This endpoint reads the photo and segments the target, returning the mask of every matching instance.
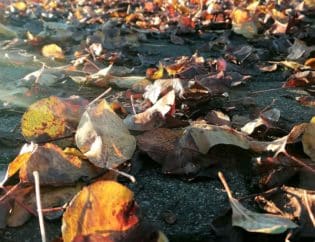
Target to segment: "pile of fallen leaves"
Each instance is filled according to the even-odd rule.
[[[82,85],[88,85],[100,88],[115,88],[116,99],[99,97],[92,101],[78,96],[63,97],[53,96],[39,99],[28,107],[21,120],[21,133],[28,143],[23,146],[18,156],[9,164],[5,178],[2,182],[0,202],[0,227],[23,225],[32,215],[37,216],[33,171],[39,172],[43,213],[48,220],[62,217],[62,241],[155,241],[159,238],[167,241],[165,235],[143,220],[131,190],[117,182],[117,175],[123,175],[135,180],[128,174],[128,164],[136,151],[144,152],[153,160],[160,164],[163,174],[175,175],[193,180],[203,175],[205,169],[220,169],[229,165],[214,162],[215,154],[211,153],[212,148],[219,146],[231,146],[241,148],[253,157],[251,167],[259,180],[256,188],[260,193],[252,198],[266,214],[258,213],[249,210],[233,197],[223,179],[233,211],[213,220],[212,227],[217,237],[225,241],[242,241],[245,232],[235,227],[239,227],[253,234],[278,234],[290,241],[315,238],[315,184],[312,176],[315,171],[315,115],[308,123],[296,124],[288,130],[279,125],[280,111],[272,106],[256,108],[247,116],[235,115],[232,104],[210,108],[208,104],[214,101],[226,100],[234,87],[253,80],[256,73],[271,73],[277,70],[287,70],[289,74],[282,88],[302,88],[312,95],[299,97],[297,101],[303,105],[314,106],[315,63],[314,48],[315,32],[314,19],[315,1],[202,1],[165,1],[161,0],[143,1],[38,1],[26,0],[0,3],[0,35],[8,40],[1,42],[2,59],[17,66],[29,63],[42,67],[14,83],[22,88],[13,95],[35,96],[54,85],[61,85],[66,80]],[[134,54],[133,49],[154,36],[166,39],[176,45],[189,44],[189,34],[204,38],[206,34],[217,30],[225,32],[208,41],[205,48],[216,53],[217,57],[206,57],[199,54],[161,59],[153,64],[144,56]],[[236,34],[241,35],[246,41],[236,45],[229,39]],[[242,104],[252,107],[250,97]],[[127,68],[131,64],[139,68],[135,75],[135,68]],[[13,105],[14,101],[9,100],[5,105]],[[276,54],[276,58],[269,57]]]

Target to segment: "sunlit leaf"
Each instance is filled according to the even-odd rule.
[[[30,141],[41,142],[60,137],[71,135],[75,130],[78,124],[80,118],[85,109],[86,104],[87,105],[88,101],[77,96],[73,96],[69,98],[60,98],[55,96],[51,96],[51,97],[40,100],[31,105],[28,109],[24,114],[22,118],[21,125],[22,133],[26,140]]]
[[[163,77],[164,72],[164,68],[162,64],[160,63],[158,68],[148,68],[146,71],[146,77],[151,80],[155,80],[160,79]]]
[[[55,44],[50,44],[42,47],[42,55],[46,57],[52,57],[59,60],[64,60],[65,58],[64,53],[62,49],[62,48]]]
[[[20,11],[25,11],[27,8],[27,6],[25,2],[19,1],[14,3],[13,2],[13,7]]]
[[[71,154],[65,154],[60,148],[53,144],[48,143],[43,146],[39,146],[32,151],[21,154],[16,157],[15,160],[10,163],[8,167],[6,178],[9,178],[19,171],[19,177],[22,182],[34,182],[33,171],[38,171],[41,182],[41,184],[48,184],[58,186],[65,184],[72,184],[81,179],[90,179],[100,174],[103,170],[98,169],[85,160],[83,160],[76,156]]]
[[[78,235],[98,234],[106,237],[112,232],[126,231],[136,225],[139,221],[137,214],[137,208],[133,199],[133,193],[126,187],[116,182],[110,181],[98,181],[86,187],[80,192],[75,197],[63,215],[62,228],[62,233],[64,242],[71,242]]]
[[[78,126],[75,138],[77,146],[86,157],[95,165],[103,168],[107,167],[114,168],[131,158],[135,150],[136,146],[135,138],[131,136],[126,126],[116,113],[111,109],[109,104],[104,99],[102,101],[89,107],[83,115]]]

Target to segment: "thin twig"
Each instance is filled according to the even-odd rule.
[[[100,69],[96,64],[87,58],[84,60],[86,61],[99,71]]]
[[[253,92],[249,92],[250,96],[252,94],[265,93],[263,92],[276,91],[282,89],[284,89],[284,87],[279,87],[281,88],[274,88],[262,90],[257,91]]]
[[[0,203],[4,201],[6,199],[11,196],[11,192],[12,194],[18,187],[19,189],[20,183],[19,183],[15,185],[11,188],[9,190],[5,188],[1,183],[0,188],[5,191],[5,194],[4,195],[0,197]]]
[[[132,108],[133,114],[136,115],[137,114],[135,108],[134,104],[134,100],[133,95],[130,95],[130,100]]]
[[[88,107],[91,107],[92,103],[93,104],[97,101],[102,98],[112,90],[112,89],[110,86],[108,89],[104,91],[104,92],[89,103]]]
[[[1,185],[0,188],[6,192],[0,199],[1,200],[0,203],[4,201],[8,198],[10,197],[10,198],[14,199],[15,202],[31,214],[35,216],[37,216],[36,212],[31,208],[26,205],[16,197],[12,196],[12,193],[15,191],[20,187],[21,183],[19,183],[17,184],[9,190],[5,187]]]
[[[219,171],[218,174],[218,176],[226,191],[229,199],[233,199],[232,193],[228,185],[222,172]]]
[[[301,160],[300,160],[297,158],[291,155],[286,151],[283,151],[283,154],[297,163],[303,167],[304,167],[310,171],[314,173],[315,173],[315,169],[307,164]]]
[[[309,217],[313,225],[314,228],[315,226],[315,220],[314,215],[310,207],[310,206],[307,195],[306,190],[304,190],[304,194],[303,192],[304,197],[307,210]]]
[[[132,183],[136,183],[136,181],[135,177],[129,174],[122,171],[120,171],[116,169],[108,167],[107,169],[108,169],[117,173],[118,174],[123,176],[129,179]]]
[[[65,204],[64,206],[50,208],[46,208],[42,209],[42,213],[49,213],[58,211],[62,211],[66,209],[66,208]]]
[[[36,200],[37,210],[39,222],[40,230],[42,241],[42,242],[46,242],[46,236],[44,222],[42,210],[41,206],[40,189],[39,175],[38,171],[34,171],[33,173],[35,184],[35,190]]]

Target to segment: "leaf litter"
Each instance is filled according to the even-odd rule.
[[[255,193],[260,193],[253,200],[269,214],[257,213],[244,207],[231,193],[225,184],[233,214],[221,214],[228,217],[223,227],[252,238],[259,234],[272,241],[272,234],[283,234],[295,242],[307,238],[314,239],[314,220],[311,191],[303,188],[315,188],[311,178],[315,171],[314,160],[314,116],[310,122],[283,126],[285,113],[274,107],[274,103],[266,107],[260,107],[244,98],[234,101],[228,96],[262,76],[277,73],[279,90],[302,90],[304,95],[293,99],[296,103],[310,107],[311,117],[315,115],[312,103],[314,92],[314,3],[310,1],[221,1],[90,1],[30,1],[0,3],[0,27],[2,62],[8,62],[17,66],[29,65],[36,68],[15,82],[6,84],[5,88],[12,93],[9,98],[31,97],[37,100],[22,114],[21,133],[30,146],[26,145],[9,165],[1,186],[0,209],[2,217],[0,226],[22,226],[31,216],[36,214],[33,172],[38,170],[40,179],[42,203],[47,218],[56,218],[62,215],[62,241],[168,241],[163,233],[143,217],[134,199],[132,191],[118,181],[117,175],[132,176],[127,174],[135,163],[134,156],[138,151],[146,154],[160,165],[164,176],[176,175],[180,179],[196,180],[205,174],[221,168],[234,169],[232,159],[222,159],[216,164],[213,160],[227,149],[232,152],[229,156],[245,155],[252,158],[247,172],[257,179]],[[67,84],[75,95],[88,86],[97,90],[112,87],[113,93],[94,99],[96,95],[68,96]],[[196,47],[190,54],[175,56],[170,50],[164,57],[159,51],[171,44],[177,47],[189,45]],[[170,226],[177,223],[176,215],[170,209],[164,218]],[[67,92],[56,95],[55,86],[63,86]],[[6,105],[15,108],[16,100],[6,100]],[[26,87],[13,93],[14,85]],[[214,233],[221,230],[213,226]],[[245,230],[236,230],[235,225]]]

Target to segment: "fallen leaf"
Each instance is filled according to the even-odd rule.
[[[232,25],[232,29],[235,33],[240,34],[247,38],[253,38],[258,32],[257,26],[248,10],[239,8],[235,8],[231,13]]]
[[[55,44],[51,44],[43,46],[41,52],[42,50],[42,55],[46,57],[52,57],[58,60],[64,60],[65,58],[62,48]]]
[[[76,156],[71,154],[65,154],[58,146],[48,143],[43,146],[34,147],[34,150],[19,155],[9,164],[5,178],[2,182],[3,183],[18,172],[21,182],[34,182],[33,171],[38,171],[41,183],[43,184],[59,186],[65,184],[72,184],[82,179],[90,179],[95,177],[103,171],[95,167],[85,160],[83,160]]]
[[[315,161],[315,118],[314,116],[309,124],[308,123],[303,134],[302,139],[303,149],[305,153],[306,154],[313,160],[311,161]]]
[[[78,124],[79,120],[81,116],[84,111],[88,101],[80,97],[76,96],[72,96],[69,98],[62,98],[54,96],[50,96],[50,97],[42,99],[30,105],[27,111],[23,115],[21,123],[22,134],[26,140],[30,141],[41,142],[45,142],[50,139],[54,139],[66,136],[73,134]]]
[[[46,209],[63,206],[71,200],[80,190],[82,186],[78,185],[76,186],[71,186],[67,187],[67,186],[55,188],[53,187],[41,187],[41,201],[42,209]],[[20,204],[15,201],[10,213],[10,215],[7,220],[7,225],[11,227],[16,227],[22,225],[30,219],[31,215],[25,208],[20,206]],[[35,189],[32,187],[26,187],[26,189],[19,189],[13,194],[13,198],[21,203],[30,209],[35,212],[37,207],[36,202]],[[52,213],[46,214],[50,217],[55,218],[61,217],[61,213],[55,212],[56,213],[50,212]]]
[[[160,63],[158,68],[148,68],[146,71],[146,77],[151,80],[155,80],[160,79],[163,77],[164,71],[164,66]]]
[[[315,71],[301,71],[291,75],[284,84],[283,87],[292,88],[298,87],[302,87],[309,86],[315,83]]]
[[[169,153],[175,149],[176,144],[176,140],[181,136],[183,131],[182,130],[178,130],[162,128],[158,128],[146,132],[136,137],[138,146],[141,151],[146,152],[149,156],[149,157],[158,162],[161,164],[165,161],[166,157]]]
[[[300,233],[305,236],[309,238],[314,236],[314,221],[312,217],[315,211],[314,201],[315,197],[314,191],[310,190],[306,190],[293,187],[281,186],[280,188],[272,189],[266,191],[262,194],[255,197],[255,200],[262,209],[270,213],[280,215],[285,218],[297,221],[300,225]]]
[[[232,225],[235,226],[241,227],[247,231],[251,232],[273,234],[277,234],[282,233],[289,229],[295,228],[299,227],[289,219],[283,217],[270,214],[266,214],[258,213],[253,212],[244,207],[237,199],[233,198],[230,190],[223,176],[219,171],[219,176],[227,192],[229,200],[232,210]]]
[[[313,96],[304,96],[300,97],[296,98],[296,99],[298,102],[299,103],[302,105],[309,107],[315,107],[315,97]]]
[[[123,232],[135,226],[139,221],[137,214],[137,207],[133,199],[133,193],[126,187],[114,181],[98,181],[84,188],[75,196],[70,205],[66,210],[63,216],[62,225],[62,235],[64,242],[72,242],[76,236],[81,235],[97,234],[105,237],[109,235],[113,232]]]
[[[149,99],[153,104],[156,103],[160,96],[161,95],[170,89],[174,90],[177,95],[178,93],[180,97],[184,94],[184,89],[182,85],[182,81],[178,78],[172,78],[170,79],[160,79],[156,80],[153,84],[146,86],[144,95],[142,96],[146,99]]]
[[[136,130],[140,131],[151,130],[151,129],[161,127],[165,122],[164,118],[166,114],[170,111],[175,104],[175,91],[173,90],[166,94],[156,102],[153,106],[149,108],[145,111],[141,113],[133,115],[128,115],[124,120],[125,125],[131,130]]]
[[[129,132],[127,128],[123,122],[111,108],[104,98],[102,101],[87,108],[87,109],[82,116],[78,126],[75,138],[76,143],[81,152],[95,165],[102,168],[115,168],[132,157],[136,147],[136,140]]]

